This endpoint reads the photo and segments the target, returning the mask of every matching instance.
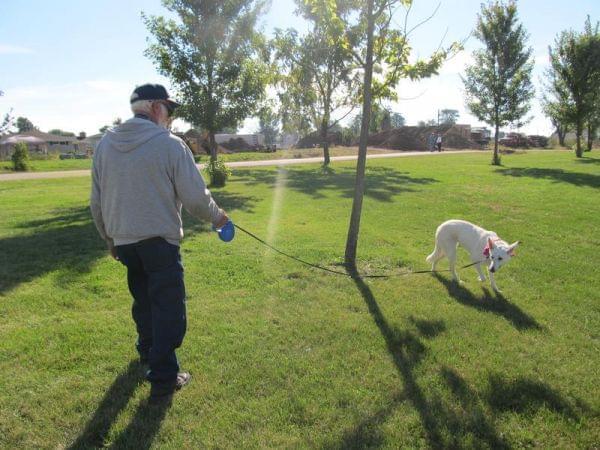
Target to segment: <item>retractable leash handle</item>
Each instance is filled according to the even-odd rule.
[[[213,230],[217,232],[220,239],[225,242],[229,242],[234,239],[235,233],[235,227],[232,221],[228,220],[224,226],[218,229],[213,226]]]

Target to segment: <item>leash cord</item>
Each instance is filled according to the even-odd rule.
[[[241,231],[257,241],[272,250],[288,258],[296,261],[300,263],[316,269],[328,272],[333,274],[352,277],[352,275],[348,273],[334,270],[303,260],[293,255],[284,252],[276,248],[254,234],[238,225],[234,224],[235,228]],[[390,278],[396,276],[403,276],[415,274],[435,273],[442,272],[450,272],[449,268],[444,270],[435,270],[437,271],[427,270],[414,271],[392,274],[368,275],[361,276],[361,278]],[[477,261],[461,267],[460,269],[464,269],[483,262],[485,261]]]

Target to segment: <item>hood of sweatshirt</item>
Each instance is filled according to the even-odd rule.
[[[124,153],[132,151],[154,138],[164,134],[169,134],[168,130],[159,126],[150,120],[134,117],[119,125],[106,131],[105,138],[111,146],[119,151]]]

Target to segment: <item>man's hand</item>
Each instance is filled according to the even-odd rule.
[[[112,243],[108,243],[108,249],[111,256],[114,260],[119,261],[119,258],[115,247]]]
[[[229,218],[225,212],[223,212],[223,216],[221,217],[220,221],[214,224],[215,229],[219,229],[223,227],[229,220]]]

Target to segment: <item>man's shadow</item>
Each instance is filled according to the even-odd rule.
[[[96,410],[75,442],[68,447],[69,450],[96,448],[104,447],[108,444],[107,439],[111,428],[119,415],[125,408],[135,392],[144,380],[143,375],[143,369],[138,360],[132,360],[127,367],[114,381],[108,389]],[[124,448],[122,447],[145,449],[150,447],[171,404],[170,399],[154,405],[150,405],[147,400],[143,400],[138,407],[133,418],[125,430],[119,434],[115,440],[109,444],[113,448]]]
[[[471,307],[480,311],[491,313],[501,316],[510,322],[519,330],[530,329],[535,329],[539,330],[544,329],[534,318],[509,301],[500,293],[493,294],[487,289],[483,287],[484,295],[479,298],[463,286],[453,280],[444,277],[437,273],[433,273],[433,276],[444,285],[450,296],[463,305]]]

